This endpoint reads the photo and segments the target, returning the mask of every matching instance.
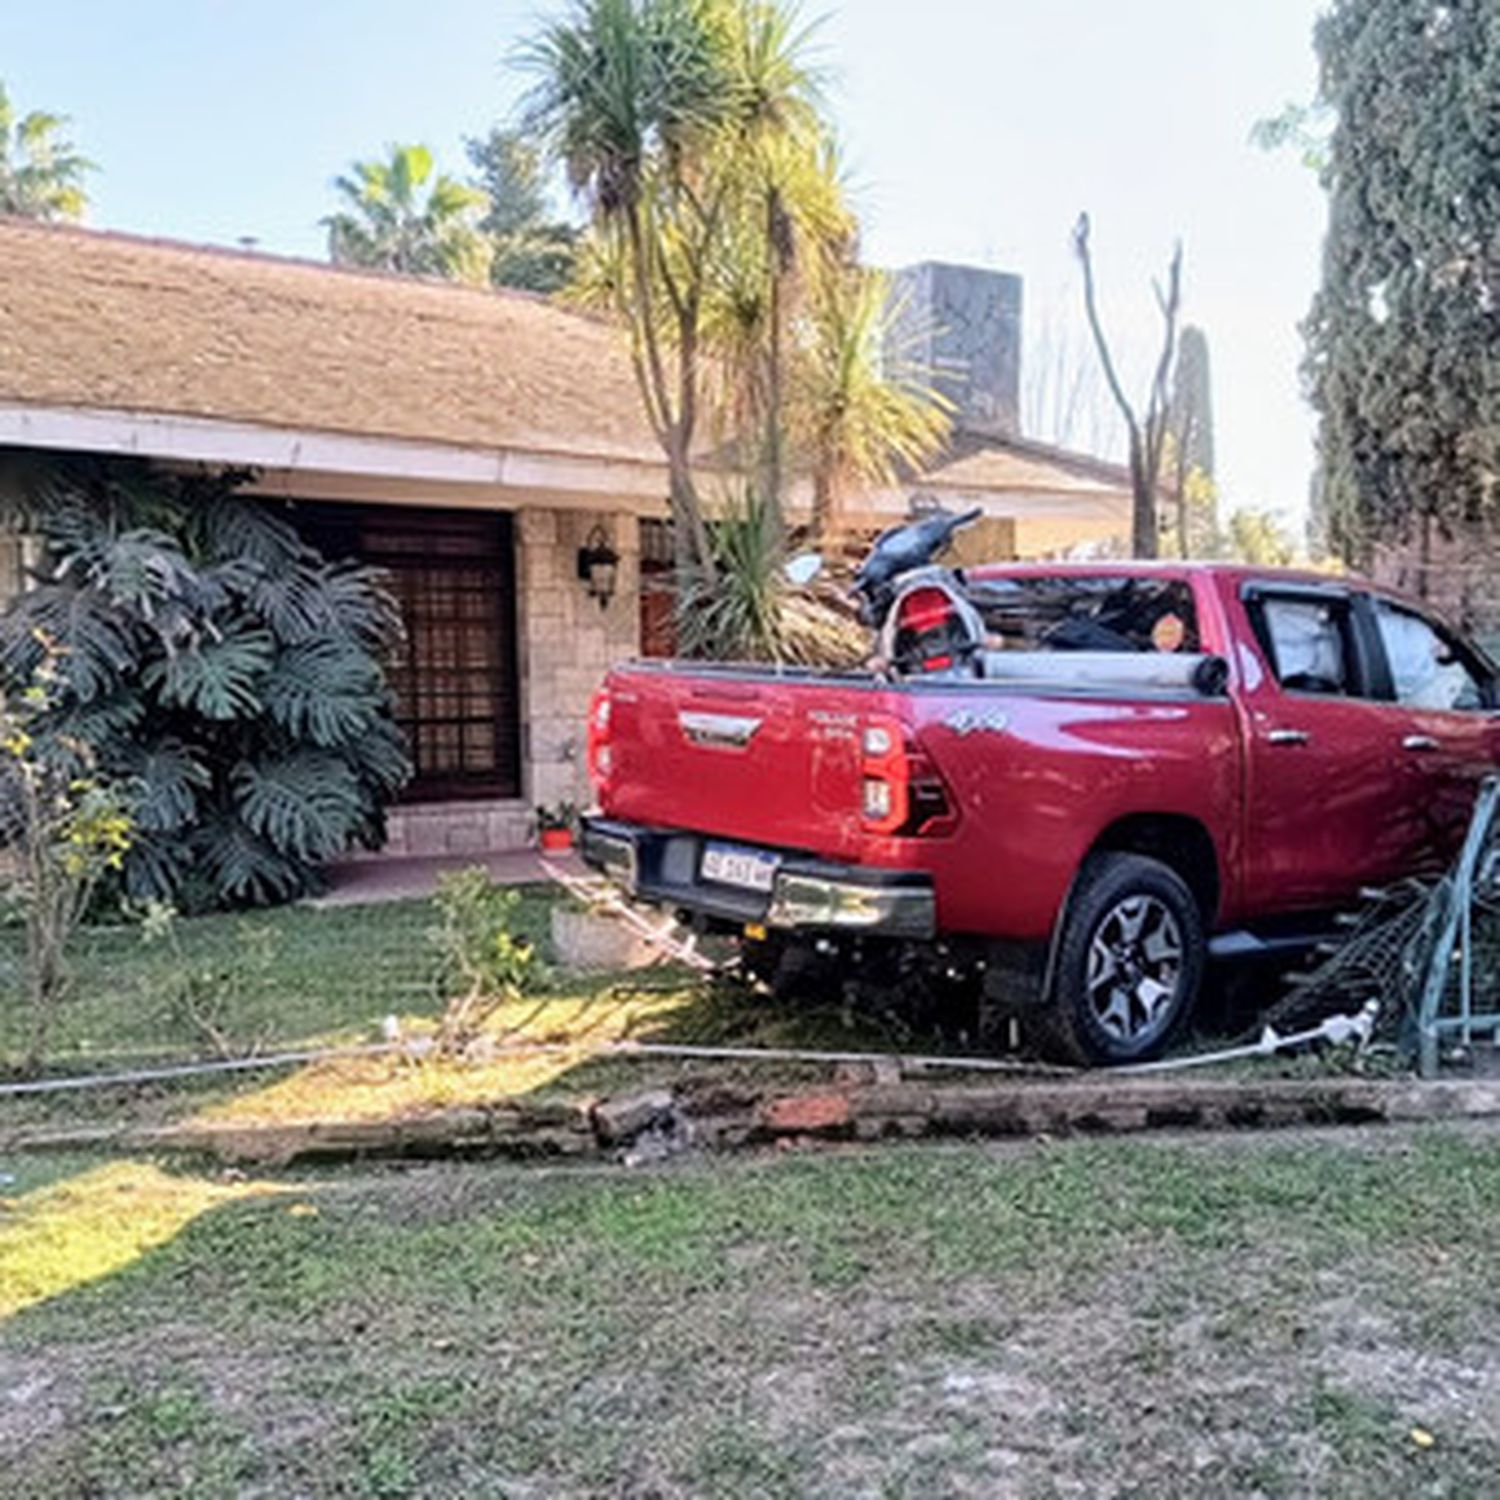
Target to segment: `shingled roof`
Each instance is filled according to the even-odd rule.
[[[646,423],[623,339],[607,323],[563,309],[541,297],[214,247],[0,217],[0,405],[208,419],[275,429],[661,465],[662,453]],[[903,509],[909,487],[1019,498],[1029,494],[1118,506],[1129,479],[1118,467],[1035,444],[960,434],[926,474],[877,499]]]
[[[628,357],[615,330],[533,296],[124,235],[0,219],[0,401],[233,420],[279,428],[661,462],[661,453],[644,420]]]

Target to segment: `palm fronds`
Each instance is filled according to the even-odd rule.
[[[76,220],[82,217],[88,199],[82,183],[95,166],[63,136],[68,122],[65,116],[35,110],[23,116],[17,113],[4,87],[0,83],[0,213],[45,220]]]

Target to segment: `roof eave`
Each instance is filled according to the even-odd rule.
[[[665,466],[660,460],[624,453],[563,452],[514,445],[484,448],[384,436],[277,427],[249,422],[166,413],[91,407],[54,406],[0,401],[0,445],[55,451],[131,454],[172,462],[203,463],[286,473],[335,473],[362,477],[521,490],[598,494],[603,497],[661,497],[665,492]]]

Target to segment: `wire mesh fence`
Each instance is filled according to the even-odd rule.
[[[346,907],[293,906],[261,911],[84,926],[71,944],[65,995],[54,1015],[46,1053],[48,1072],[108,1071],[153,1062],[262,1056],[287,1049],[365,1043],[383,1037],[393,1016],[402,1026],[437,1019],[461,987],[439,901],[425,899]],[[1280,1031],[1376,1000],[1388,1033],[1432,1073],[1445,1046],[1500,1038],[1500,777],[1485,784],[1461,859],[1439,882],[1406,881],[1372,897],[1330,957],[1267,1017]],[[554,886],[519,888],[507,925],[533,945],[545,970],[538,994],[586,1006],[592,1018],[618,1004],[610,991],[619,974],[569,975],[555,965],[551,942],[553,911],[559,900],[578,902]],[[13,926],[0,928],[0,1070],[11,1071],[32,1051],[34,1015],[28,1000],[23,932]],[[722,1040],[723,1023],[710,1000],[701,1002],[708,1019],[679,1016],[672,1033],[679,1041]],[[581,1015],[571,1019],[588,1031],[597,1021]],[[692,971],[679,967],[681,982],[688,985]],[[805,1042],[802,1025],[787,1036]]]
[[[1463,848],[1451,872],[1433,889],[1421,933],[1419,985],[1413,998],[1414,1028],[1421,1070],[1426,1077],[1436,1073],[1444,1044],[1455,1042],[1466,1049],[1481,1038],[1500,1041],[1500,777],[1490,777],[1480,793]]]
[[[409,900],[377,905],[323,908],[305,905],[239,913],[85,925],[70,943],[65,990],[54,1014],[47,1051],[49,1067],[178,1058],[246,1056],[284,1046],[365,1039],[389,1017],[437,1016],[455,989],[451,955],[440,940],[442,914],[432,900]],[[19,927],[0,928],[0,1066],[21,1060],[33,1044],[34,1008],[28,1003],[24,935]],[[538,886],[521,890],[512,921],[516,932],[545,953],[552,893]]]

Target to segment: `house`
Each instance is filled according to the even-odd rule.
[[[417,776],[390,820],[391,853],[466,854],[521,846],[533,804],[580,797],[586,703],[607,665],[640,652],[652,600],[641,584],[665,559],[666,474],[660,451],[643,418],[626,350],[613,328],[535,297],[119,234],[0,219],[0,448],[139,454],[169,464],[252,468],[257,492],[290,499],[324,545],[385,567],[404,615],[408,643],[390,675]],[[933,305],[956,301],[980,313],[998,297],[1000,315],[951,318],[937,365],[958,411],[953,447],[918,485],[941,503],[983,505],[991,554],[1036,556],[1085,545],[1119,546],[1129,531],[1129,486],[1118,468],[1022,442],[1014,431],[1019,365],[1019,281],[959,267],[921,267],[910,273]],[[899,520],[912,499],[904,489],[857,496],[848,520],[872,529]],[[608,547],[619,558],[610,594],[589,586],[579,554]]]

